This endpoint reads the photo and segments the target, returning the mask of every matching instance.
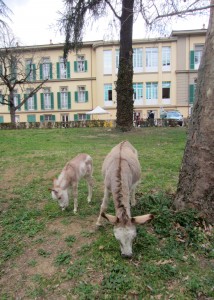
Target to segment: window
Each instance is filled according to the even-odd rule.
[[[69,120],[69,115],[68,114],[65,114],[61,115],[61,118],[62,122],[68,122]]]
[[[36,79],[36,75],[35,64],[33,64],[32,59],[27,59],[26,62],[26,70],[27,80],[32,81]]]
[[[52,64],[50,63],[50,59],[48,58],[43,58],[43,62],[40,66],[40,79],[52,79]]]
[[[66,62],[65,62],[63,57],[61,57],[60,60],[60,79],[66,79],[67,77],[67,67]]]
[[[14,105],[14,106],[18,106],[19,105],[21,101],[20,100],[20,95],[16,93],[18,92],[15,90],[14,93],[13,97]],[[17,109],[20,111],[21,109],[22,108]]]
[[[162,70],[165,71],[170,71],[171,59],[171,47],[162,47]]]
[[[58,109],[70,109],[71,107],[71,96],[70,92],[67,91],[67,87],[61,87],[61,91],[57,93]]]
[[[78,114],[78,120],[87,120],[87,115],[85,114]]]
[[[44,120],[47,121],[52,121],[52,115],[44,115]]]
[[[77,90],[78,89],[77,93],[76,91],[75,94],[75,102],[82,103],[88,102],[88,93],[85,88],[85,86],[78,86]]]
[[[104,99],[105,103],[107,101],[112,101],[112,84],[105,84],[104,87]]]
[[[112,51],[110,50],[105,50],[104,52],[103,50],[104,60],[104,74],[112,74]]]
[[[195,50],[191,50],[190,53],[190,69],[193,70],[197,70],[199,67],[202,56],[204,45],[200,44],[196,45],[195,46]]]
[[[40,115],[40,122],[42,122],[47,121],[45,122],[55,121],[55,115],[49,114],[45,115]]]
[[[63,109],[67,109],[68,107],[68,95],[67,88],[62,88],[61,91],[61,108]]]
[[[90,115],[86,114],[74,114],[74,121],[81,121],[90,120]]]
[[[134,72],[142,72],[143,70],[143,49],[141,48],[137,48],[133,49],[133,66]]]
[[[43,93],[41,93],[41,109],[43,110],[47,110],[54,109],[54,99],[53,94],[54,93],[50,92],[50,88],[44,88],[43,91]]]
[[[158,71],[158,48],[146,48],[146,71],[149,72],[153,72]]]
[[[44,89],[44,107],[45,111],[47,109],[51,109],[51,98],[50,89],[46,88],[48,89]]]
[[[75,72],[86,72],[87,70],[87,61],[85,60],[85,56],[81,55],[78,55],[77,57],[77,61],[74,62],[74,68]]]
[[[119,49],[116,49],[115,54],[115,58],[116,70],[116,74],[118,72],[119,64],[119,53],[120,53]]]
[[[24,106],[26,111],[27,110],[36,110],[37,108],[37,95],[35,94],[29,98],[25,103]],[[30,94],[31,90],[29,89],[26,90],[27,94],[24,95],[24,98],[28,98],[26,97]]]
[[[134,92],[133,97],[134,102],[135,100],[135,104],[142,104],[143,96],[143,84],[141,83],[134,83],[133,86]],[[138,102],[140,103],[137,103]]]
[[[146,104],[148,105],[153,104],[157,104],[158,96],[158,83],[156,82],[149,82],[147,83],[146,84]]]
[[[171,82],[162,82],[162,104],[170,104],[170,92]]]
[[[0,116],[0,123],[4,123],[4,117],[2,116]]]
[[[77,59],[77,68],[78,72],[85,72],[85,60],[84,56],[78,56]]]
[[[27,100],[28,104],[28,110],[34,110],[34,101],[33,97],[31,97]]]
[[[195,45],[194,61],[195,65],[195,69],[198,69],[199,67],[202,56],[204,45]]]

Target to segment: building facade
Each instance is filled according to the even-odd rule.
[[[28,76],[28,83],[16,90],[14,100],[17,104],[37,85],[44,79],[48,79],[43,87],[16,112],[16,122],[66,121],[83,120],[94,118],[116,120],[116,106],[117,108],[115,85],[117,78],[119,59],[119,41],[96,41],[94,42],[85,42],[80,52],[76,53],[69,53],[66,65],[63,60],[63,44],[54,44],[23,47],[23,64]],[[133,66],[134,70],[133,83],[134,118],[146,119],[150,110],[154,112],[155,118],[159,118],[162,110],[178,110],[186,117],[190,116],[194,98],[195,85],[197,80],[197,73],[205,41],[206,29],[199,30],[173,31],[170,37],[153,39],[133,40]],[[0,104],[0,123],[10,122],[10,114],[8,106]],[[85,113],[99,105],[108,111],[109,115],[90,116]],[[7,93],[4,83],[0,81],[0,98]]]

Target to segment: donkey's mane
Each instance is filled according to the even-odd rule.
[[[119,160],[118,167],[116,175],[117,188],[116,191],[116,199],[115,199],[117,204],[118,212],[119,212],[118,215],[119,219],[121,219],[126,225],[127,221],[128,223],[129,217],[127,213],[126,208],[124,205],[123,199],[122,184],[122,169],[121,164],[123,159],[124,160],[121,156],[121,153],[123,145],[125,142],[125,141],[121,143],[120,148]]]

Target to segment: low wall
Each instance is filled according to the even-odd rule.
[[[32,129],[37,128],[42,129],[63,128],[75,128],[94,127],[115,128],[116,126],[116,121],[114,120],[89,120],[87,121],[80,121],[58,122],[34,122],[30,123],[26,122],[19,122],[14,124],[12,123],[0,123],[0,129]],[[156,119],[154,121],[154,126],[159,127],[174,127],[179,126],[177,122],[177,121],[172,120]],[[143,121],[142,122],[142,119],[138,125],[134,124],[135,127],[151,127],[152,124],[147,120]],[[185,119],[183,125],[184,126],[188,126],[188,119]]]

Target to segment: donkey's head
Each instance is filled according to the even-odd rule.
[[[67,207],[69,203],[68,194],[67,190],[63,190],[58,184],[58,183],[57,179],[54,179],[53,182],[53,188],[51,189],[51,193],[53,200],[57,200],[59,204],[63,211]]]
[[[103,213],[102,216],[107,219],[110,223],[114,225],[114,234],[115,238],[119,241],[120,244],[121,254],[123,257],[130,258],[132,257],[132,246],[134,239],[137,235],[136,230],[136,224],[143,224],[153,218],[153,215],[149,214],[130,218],[124,223],[124,221],[119,218],[118,217]]]

